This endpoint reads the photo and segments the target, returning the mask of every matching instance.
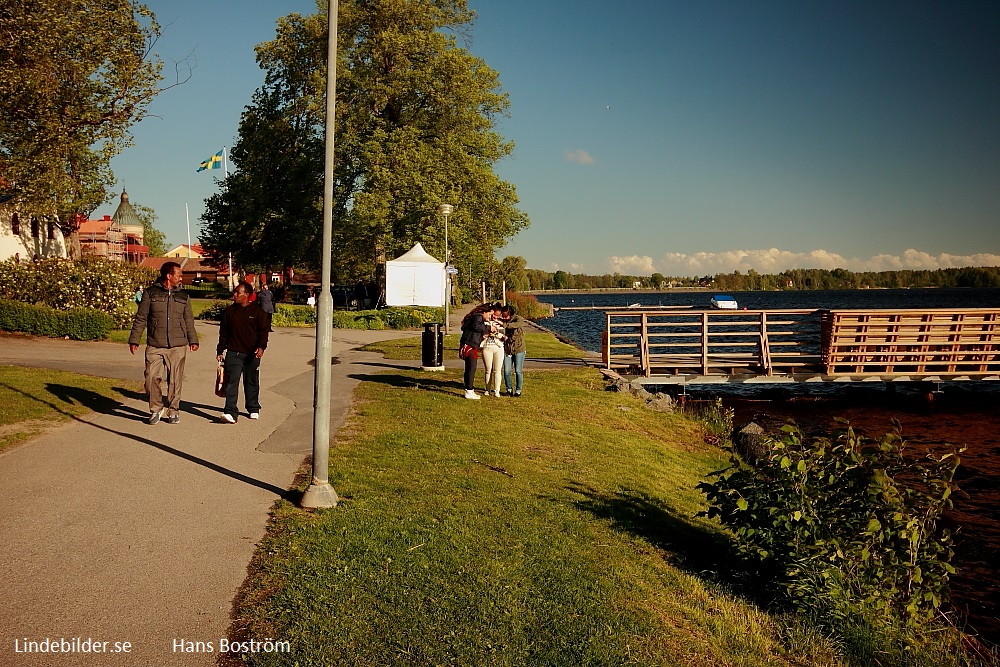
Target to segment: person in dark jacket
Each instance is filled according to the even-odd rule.
[[[130,354],[136,354],[144,328],[146,332],[145,369],[145,387],[148,397],[150,416],[147,420],[149,424],[157,424],[166,410],[166,422],[172,424],[179,423],[179,408],[187,350],[196,351],[199,347],[197,334],[195,330],[189,295],[181,289],[182,273],[180,265],[175,262],[165,262],[161,268],[160,278],[144,291],[138,306],[129,340]],[[164,403],[164,384],[166,384],[166,403]]]
[[[484,334],[492,330],[491,322],[493,310],[493,304],[483,304],[470,311],[464,318],[461,325],[462,335],[460,341],[460,354],[465,362],[464,385],[466,399],[478,399],[481,397],[474,390],[474,379]]]
[[[523,321],[516,313],[514,305],[503,305],[501,318],[504,324],[506,335],[504,365],[503,375],[506,394],[513,397],[520,397],[522,392],[524,363],[526,356],[526,349],[523,331]]]
[[[217,360],[224,363],[224,372],[228,379],[225,389],[226,401],[223,416],[225,422],[235,424],[238,418],[237,402],[241,374],[243,379],[245,406],[251,420],[258,419],[261,408],[259,400],[259,371],[260,361],[267,346],[270,327],[270,317],[260,308],[259,301],[251,302],[252,286],[246,282],[240,282],[234,291],[234,303],[223,311],[220,325]]]

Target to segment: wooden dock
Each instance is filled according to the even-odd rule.
[[[801,382],[1000,380],[1000,309],[930,309],[926,310],[840,310],[678,311],[607,312],[602,355],[603,367],[636,377],[642,383]]]

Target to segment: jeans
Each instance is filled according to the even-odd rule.
[[[225,387],[226,401],[224,412],[233,416],[238,416],[238,410],[237,406],[240,378],[242,374],[245,404],[248,413],[260,412],[261,408],[259,401],[259,372],[260,360],[252,353],[243,353],[227,350],[224,362],[224,371],[228,376],[228,382]]]
[[[505,355],[504,360],[504,384],[506,392],[514,391],[514,393],[521,394],[523,383],[523,370],[526,352],[520,352],[512,355]],[[516,386],[512,383],[511,372],[513,370],[516,382]]]

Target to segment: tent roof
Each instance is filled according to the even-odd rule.
[[[443,262],[436,259],[425,251],[419,242],[414,247],[399,257],[389,262],[412,263],[423,263],[443,265]]]

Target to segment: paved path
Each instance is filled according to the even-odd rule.
[[[135,393],[110,413],[92,414],[0,455],[0,667],[30,665],[215,665],[217,655],[173,652],[174,640],[211,642],[217,650],[230,625],[231,604],[276,499],[284,496],[300,466],[311,452],[314,334],[312,329],[276,329],[262,364],[262,410],[259,422],[242,417],[235,426],[219,422],[223,401],[213,394],[217,326],[198,322],[204,347],[188,356],[180,424],[147,425],[145,397]],[[0,342],[0,362],[46,367],[138,381],[142,378],[142,355],[131,356],[124,345],[4,336]],[[380,355],[350,350],[372,341],[414,335],[410,332],[334,331],[332,429],[336,429],[344,418],[357,377],[386,369]],[[131,654],[18,654],[16,642],[77,638],[131,643]]]

